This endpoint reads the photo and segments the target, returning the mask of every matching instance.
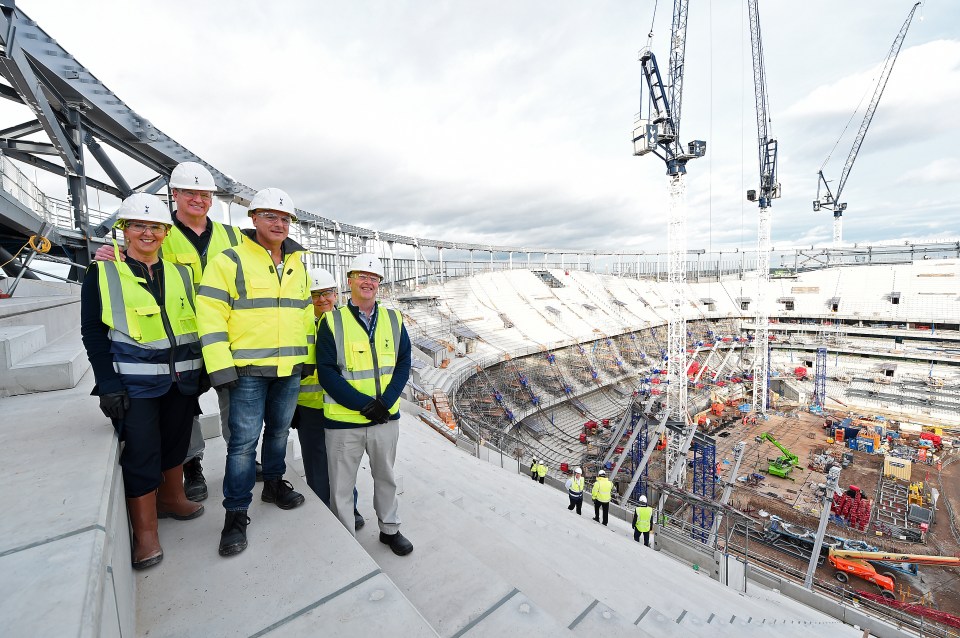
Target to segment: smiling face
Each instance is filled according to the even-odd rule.
[[[158,254],[168,230],[167,225],[154,222],[146,222],[134,220],[126,222],[123,231],[126,249],[129,256],[144,263],[154,263],[158,258]]]
[[[318,318],[324,313],[334,309],[337,296],[336,288],[329,288],[327,289],[311,291],[311,300],[314,307],[315,316]]]
[[[349,273],[348,279],[353,303],[359,307],[364,308],[372,305],[375,300],[380,283],[380,277],[376,274],[358,271]]]
[[[213,193],[208,191],[177,189],[172,189],[172,197],[176,205],[177,215],[183,223],[189,223],[190,219],[199,222],[205,219],[208,212],[212,204],[212,199]]]
[[[278,246],[288,237],[291,219],[290,215],[284,212],[272,210],[258,210],[250,215],[257,234],[257,240],[261,245],[268,246]]]

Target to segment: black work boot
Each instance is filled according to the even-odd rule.
[[[387,534],[380,531],[379,538],[380,542],[389,545],[394,554],[401,556],[407,555],[413,551],[413,544],[399,532],[392,534]]]
[[[365,520],[358,510],[354,508],[355,531],[360,530],[365,524]]]
[[[221,538],[219,546],[219,554],[222,556],[229,556],[237,554],[245,550],[247,546],[246,529],[250,521],[246,510],[226,511],[224,527],[221,534]]]
[[[274,480],[265,480],[263,484],[263,488],[261,496],[262,501],[269,503],[274,503],[282,509],[289,510],[304,504],[304,499],[303,495],[293,490],[292,485],[287,481],[283,479],[276,479]]]
[[[186,496],[190,501],[199,502],[205,500],[208,496],[208,490],[199,457],[195,457],[184,463],[183,467],[184,485],[184,491]]]

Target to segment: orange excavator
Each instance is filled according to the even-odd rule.
[[[850,574],[877,585],[881,590],[880,594],[887,598],[894,598],[895,583],[891,572],[878,573],[874,565],[870,561],[879,561],[885,563],[911,563],[915,565],[948,566],[960,566],[960,558],[949,556],[938,556],[847,550],[830,548],[828,558],[831,565],[837,570],[834,575],[837,580],[843,583],[848,582]]]

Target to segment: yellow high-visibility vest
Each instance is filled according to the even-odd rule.
[[[378,315],[372,344],[366,328],[354,316],[348,306],[343,306],[325,314],[321,321],[326,321],[333,335],[337,353],[337,363],[341,374],[352,387],[362,394],[372,397],[380,396],[390,383],[399,354],[399,345],[402,327],[402,314],[398,311],[377,306]],[[324,416],[331,420],[349,423],[370,424],[369,420],[358,412],[338,404],[327,392],[324,396]],[[399,397],[389,409],[392,416],[399,412]]]
[[[537,467],[537,471],[538,477],[543,478],[547,475],[548,469],[546,465],[540,462]]]
[[[293,374],[294,368],[314,358],[314,315],[310,297],[307,272],[301,259],[303,247],[288,238],[284,243],[285,259],[279,266],[275,264],[265,248],[251,240],[221,252],[208,263],[197,291],[198,322],[204,360],[212,385],[217,386],[242,376],[284,377]],[[282,278],[278,278],[277,269],[282,269]]]
[[[592,491],[592,496],[593,500],[603,503],[609,503],[611,499],[613,484],[605,477],[598,477],[595,482]]]
[[[584,486],[584,480],[582,475],[580,479],[575,478],[571,478],[571,485],[568,489],[568,493],[575,498],[582,497]]]
[[[101,320],[109,329],[114,366],[130,396],[148,398],[164,395],[172,383],[177,383],[183,393],[188,395],[196,392],[202,367],[192,284],[189,269],[169,262],[163,264],[164,305],[160,307],[155,298],[145,286],[147,281],[133,273],[129,266],[119,259],[119,249],[115,248],[117,261],[97,261],[98,279],[101,301]]]
[[[243,236],[238,228],[210,220],[212,227],[209,243],[205,252],[201,255],[181,229],[174,225],[164,240],[160,254],[161,258],[188,267],[192,270],[192,275],[194,287],[199,286],[203,272],[208,262],[214,257],[229,248],[239,245],[243,240]]]
[[[312,373],[306,377],[302,378],[297,403],[300,405],[313,409],[322,410],[324,393],[323,387],[319,383],[316,367],[314,367]],[[319,319],[315,319],[315,323],[318,323]]]
[[[636,528],[638,532],[648,532],[651,528],[653,508],[649,506],[636,506],[636,513],[637,517]]]

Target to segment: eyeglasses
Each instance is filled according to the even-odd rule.
[[[336,298],[337,294],[336,290],[332,289],[325,290],[311,293],[311,297],[314,299],[327,298]]]
[[[212,193],[205,191],[188,190],[178,189],[178,192],[188,199],[193,199],[198,197],[204,201],[212,201]]]
[[[256,215],[269,223],[273,223],[280,221],[285,226],[289,226],[291,222],[291,217],[288,215],[278,215],[277,213],[269,212],[257,212]]]
[[[167,230],[166,226],[162,224],[149,224],[138,222],[127,222],[124,227],[126,229],[138,233],[144,233],[148,231],[155,235],[166,234]]]
[[[351,274],[351,277],[359,281],[376,283],[380,283],[381,279],[378,275],[365,273],[358,273],[356,272]]]

